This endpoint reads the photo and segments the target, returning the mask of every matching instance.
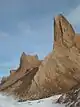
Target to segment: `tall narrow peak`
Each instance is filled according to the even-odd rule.
[[[69,48],[73,46],[74,36],[75,38],[75,32],[72,26],[66,18],[61,14],[60,14],[54,18],[54,47],[56,43],[61,44],[59,45],[63,45],[68,48]]]

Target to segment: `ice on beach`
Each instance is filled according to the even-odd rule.
[[[48,98],[37,100],[32,101],[18,102],[11,97],[9,96],[7,96],[0,94],[0,107],[65,107],[65,105],[61,104],[56,104],[56,100],[61,96],[59,95],[53,96]]]

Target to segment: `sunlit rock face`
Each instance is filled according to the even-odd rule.
[[[10,70],[10,76],[11,76],[15,75],[16,71],[17,70]]]
[[[69,48],[73,46],[73,41],[75,36],[75,32],[72,26],[61,13],[60,15],[56,16],[54,20],[54,37],[55,41],[59,42],[60,44],[65,45],[65,47]]]
[[[80,80],[80,57],[79,50],[75,44],[76,42],[76,38],[78,38],[72,26],[62,14],[61,16],[61,14],[54,18],[54,46],[52,52],[47,56],[46,56],[44,60],[40,66],[38,71],[34,77],[34,81],[33,79],[32,84],[29,91],[31,94],[31,92],[34,93],[33,95],[33,99],[35,94],[36,98],[39,98],[46,97],[53,94],[58,93],[60,93],[65,92],[69,90],[77,84]],[[37,88],[37,92],[36,90]]]
[[[27,55],[23,52],[20,59],[20,67],[22,72],[23,72],[31,68],[32,68],[36,67],[40,65],[41,61],[40,62],[37,55],[31,56],[33,55]]]
[[[3,80],[5,79],[1,80],[3,81],[2,83],[3,83],[0,87],[0,91],[3,92],[5,92],[9,94],[13,94],[17,96],[15,97],[19,97],[19,95],[22,99],[22,95],[24,99],[25,93],[27,93],[29,86],[30,88],[31,82],[34,76],[38,70],[39,67],[42,61],[39,60],[37,55],[28,55],[23,52],[20,59],[20,64],[18,69],[16,70],[10,70],[10,77],[9,75],[5,83],[4,81]]]

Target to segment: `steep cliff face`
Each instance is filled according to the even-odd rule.
[[[38,68],[41,63],[41,61],[39,60],[37,55],[31,56],[32,55],[27,55],[23,52],[20,59],[20,65],[18,69],[16,70],[12,70],[10,71],[10,75],[7,80],[4,84],[0,86],[0,91],[4,91],[8,93],[14,93],[17,89],[17,88],[21,90],[19,87],[20,87],[23,82],[22,82],[24,79],[25,78],[24,84],[26,84],[22,87],[25,87],[25,85],[30,85],[33,77],[34,77],[34,73],[35,75],[38,70]],[[26,88],[23,89],[28,90]]]
[[[78,36],[71,25],[64,16],[61,14],[54,18],[54,46],[52,51],[49,55],[45,57],[43,61],[39,61],[37,56],[35,55],[36,56],[25,55],[27,54],[23,53],[20,60],[20,66],[16,71],[16,75],[12,77],[8,77],[10,78],[1,86],[0,90],[3,91],[11,92],[18,96],[19,98],[26,99],[37,99],[46,97],[51,96],[51,95],[65,92],[71,89],[78,84],[79,84],[80,78],[80,52],[79,48],[80,46],[78,41],[77,43],[79,37]]]
[[[17,72],[21,73],[19,72],[25,72],[32,68],[38,67],[41,63],[41,61],[39,60],[37,55],[32,56],[30,55],[26,55],[26,53],[24,51],[21,56],[20,61],[19,68],[16,70],[10,70],[10,76],[16,75]]]
[[[80,48],[80,34],[76,33],[75,32],[72,26],[66,19],[63,15],[60,14],[59,16],[55,17],[54,22],[54,42],[58,43],[59,45],[59,41],[62,45],[63,44],[67,47],[69,48],[73,46],[74,44],[79,50]],[[61,36],[62,39],[60,39]]]
[[[66,19],[63,15],[59,14],[61,15],[56,16],[54,20],[54,42],[56,42],[61,44],[68,48],[71,48],[73,44],[73,41],[75,36],[75,32],[72,26]],[[54,45],[55,45],[55,44],[54,43]]]
[[[34,79],[30,88],[29,93],[34,93],[32,97],[33,98],[35,98],[34,95],[36,95],[36,98],[40,98],[48,96],[52,94],[57,93],[65,92],[69,90],[77,84],[79,84],[80,78],[80,57],[79,50],[75,45],[74,41],[76,36],[73,28],[69,22],[67,21],[65,17],[60,14],[59,16],[55,17],[54,22],[54,47],[52,51],[44,60],[40,66],[38,71],[34,77]],[[37,88],[37,92],[36,90]]]
[[[29,69],[32,68],[36,67],[40,65],[41,61],[40,62],[37,55],[31,56],[32,55],[27,55],[23,52],[20,59],[20,65],[17,71],[17,72],[21,71],[19,72],[24,72]]]
[[[75,34],[74,43],[76,47],[80,50],[80,34]]]
[[[17,70],[10,70],[10,76],[11,76],[15,75],[16,71]]]

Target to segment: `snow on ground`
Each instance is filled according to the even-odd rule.
[[[57,104],[55,103],[57,99],[58,99],[60,95],[54,96],[49,98],[37,100],[31,101],[22,102],[18,102],[11,97],[0,94],[0,107],[65,107],[65,105],[61,104]]]

